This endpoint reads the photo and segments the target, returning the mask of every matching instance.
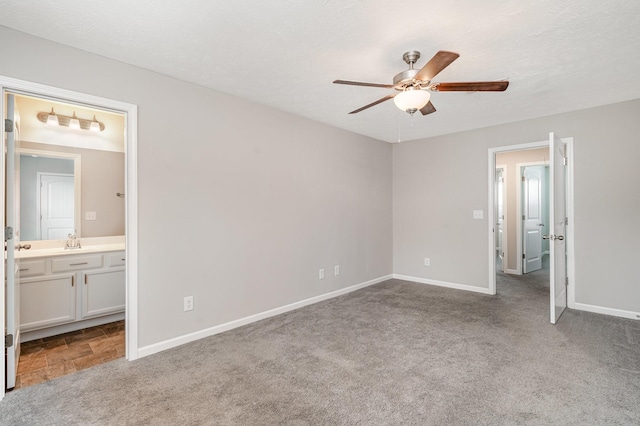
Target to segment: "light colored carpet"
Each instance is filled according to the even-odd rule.
[[[500,275],[498,296],[489,296],[394,280],[135,361],[119,360],[42,384],[10,392],[0,404],[0,423],[4,425],[504,425],[522,424],[545,425],[623,425],[640,424],[640,322],[568,310],[556,327],[548,323],[548,284],[543,276],[530,280]]]

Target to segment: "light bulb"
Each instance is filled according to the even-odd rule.
[[[77,117],[75,112],[74,112],[72,117],[69,121],[69,128],[74,129],[80,129],[80,123]]]
[[[96,116],[94,115],[89,128],[90,131],[98,132],[102,129],[100,129],[100,125],[96,118]]]
[[[59,123],[58,118],[54,111],[53,107],[52,106],[51,112],[48,114],[46,124],[49,125],[58,125]]]

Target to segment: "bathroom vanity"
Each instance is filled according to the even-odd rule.
[[[108,239],[101,239],[92,243],[83,240],[82,248],[69,250],[62,247],[37,247],[19,252],[20,292],[20,323],[21,341],[28,341],[81,329],[124,319],[125,315],[126,284],[125,267],[126,260],[123,241]]]

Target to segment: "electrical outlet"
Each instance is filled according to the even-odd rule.
[[[96,212],[88,212],[88,210],[85,214],[85,220],[90,221],[95,221],[96,219]]]
[[[325,271],[324,269],[320,269],[319,272],[318,277],[321,281],[322,280],[325,278]]]
[[[424,266],[430,266],[430,258],[426,258],[425,256],[424,261]]]
[[[184,312],[193,310],[193,296],[186,296],[188,297],[184,297]]]
[[[336,276],[340,275],[340,266],[338,265],[337,264],[334,268],[334,275]]]
[[[476,219],[483,219],[484,214],[483,210],[473,210],[473,218]]]

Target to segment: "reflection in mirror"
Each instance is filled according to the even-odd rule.
[[[74,234],[81,237],[81,223],[80,219],[81,205],[80,197],[81,167],[80,162],[81,156],[77,154],[44,151],[29,149],[20,149],[20,229],[22,241],[51,240],[66,239],[68,234]]]

